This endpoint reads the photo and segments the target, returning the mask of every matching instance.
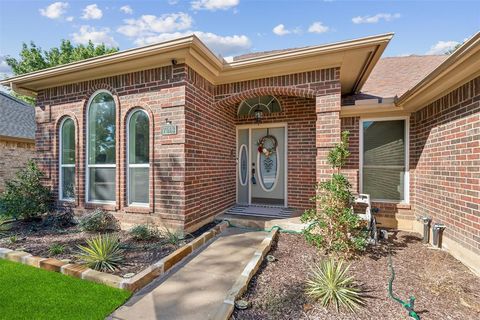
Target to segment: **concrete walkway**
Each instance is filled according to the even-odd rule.
[[[193,319],[211,319],[222,304],[227,294],[252,257],[258,246],[266,236],[268,232],[253,232],[237,228],[228,228],[215,240],[200,251],[194,256],[179,264],[166,279],[158,279],[134,295],[127,303],[112,314],[110,319],[166,319],[171,320],[180,319],[184,320]]]

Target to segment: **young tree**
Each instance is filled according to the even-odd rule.
[[[361,230],[359,217],[354,213],[351,207],[354,198],[351,189],[351,185],[346,177],[341,173],[341,169],[345,164],[347,159],[350,154],[348,147],[349,131],[343,131],[341,142],[331,149],[328,155],[327,160],[334,170],[331,179],[318,183],[316,190],[316,195],[312,200],[316,203],[316,207],[305,211],[301,218],[302,222],[310,224],[304,231],[307,240],[318,247],[324,249],[327,253],[332,252],[340,253],[346,256],[353,254],[356,250],[363,249],[366,244],[366,239]]]
[[[18,60],[12,57],[7,57],[6,62],[11,68],[15,76],[48,68],[64,64],[82,60],[107,54],[113,53],[118,51],[118,48],[112,48],[108,47],[103,44],[99,45],[94,45],[91,41],[86,45],[82,45],[82,44],[75,46],[68,40],[62,40],[60,46],[52,48],[47,51],[43,50],[32,41],[29,45],[23,43]],[[16,96],[30,104],[34,105],[35,99],[25,96],[17,95]]]

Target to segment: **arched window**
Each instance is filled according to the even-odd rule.
[[[65,118],[60,125],[59,156],[59,199],[66,201],[73,201],[75,197],[75,128],[74,121],[70,118]]]
[[[266,115],[277,112],[281,112],[281,107],[279,101],[273,96],[270,95],[266,96],[262,96],[249,99],[242,101],[239,106],[237,112],[238,116],[254,116],[256,112],[260,111]]]
[[[89,103],[87,119],[87,174],[86,193],[88,202],[110,203],[115,202],[116,191],[116,141],[115,137],[116,129],[115,103],[113,97],[109,92],[103,90],[96,93],[91,99]]]
[[[128,175],[127,179],[128,205],[149,205],[149,171],[150,167],[149,160],[149,118],[147,113],[144,110],[138,109],[131,113],[128,119],[127,124],[128,143],[127,148],[127,165]]]

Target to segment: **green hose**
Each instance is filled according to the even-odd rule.
[[[408,311],[408,315],[413,319],[417,320],[421,320],[418,314],[414,311],[414,305],[415,297],[411,296],[408,303],[394,296],[393,291],[393,282],[395,278],[395,274],[392,261],[391,255],[389,252],[388,261],[388,265],[390,269],[391,273],[391,276],[389,280],[388,289],[389,294],[390,298],[400,304]]]

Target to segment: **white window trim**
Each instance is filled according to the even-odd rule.
[[[148,183],[148,203],[136,202],[131,202],[130,199],[130,168],[150,168],[150,154],[149,157],[149,163],[141,164],[130,164],[130,137],[129,132],[131,117],[137,112],[142,112],[146,114],[148,118],[149,122],[149,145],[150,143],[150,130],[151,120],[148,113],[144,109],[138,108],[134,108],[129,114],[127,118],[126,127],[126,134],[127,146],[126,150],[127,154],[126,157],[127,177],[126,181],[127,199],[127,205],[131,207],[150,207],[150,180]],[[149,146],[149,154],[150,152],[150,144]],[[150,178],[150,171],[149,173],[149,180]]]
[[[63,168],[71,167],[75,168],[75,164],[63,164],[63,146],[62,135],[63,127],[65,123],[68,119],[73,121],[73,119],[69,117],[65,117],[61,122],[59,128],[59,157],[58,161],[59,167],[59,200],[61,201],[70,202],[74,202],[76,198],[67,198],[63,196]],[[76,129],[74,125],[74,135],[76,135]],[[75,143],[75,160],[76,158],[76,145]],[[74,187],[76,183],[76,181],[75,180],[74,183]],[[74,174],[74,178],[76,178],[75,173]]]
[[[115,164],[89,164],[89,112],[91,105],[92,101],[98,94],[103,93],[107,93],[113,97],[113,95],[109,90],[101,89],[94,92],[90,97],[88,101],[86,113],[86,139],[85,143],[86,147],[86,180],[85,187],[86,203],[99,204],[116,204],[116,201],[108,201],[90,200],[89,186],[90,180],[90,168],[116,168],[117,154],[115,158]],[[117,127],[117,109],[118,107],[114,101],[115,107],[115,153],[117,153],[117,140],[116,137],[118,128]],[[117,186],[115,183],[115,199],[117,195]],[[117,179],[117,172],[115,172],[115,179]]]
[[[410,192],[409,159],[410,147],[409,143],[410,125],[410,121],[409,116],[403,116],[399,117],[393,117],[371,118],[361,118],[359,124],[359,192],[363,194],[363,164],[364,150],[363,146],[364,142],[363,131],[363,123],[371,121],[384,121],[405,120],[405,138],[405,164],[404,187],[404,199],[399,201],[400,200],[378,199],[371,199],[376,202],[392,203],[409,204],[410,197],[409,196]]]

